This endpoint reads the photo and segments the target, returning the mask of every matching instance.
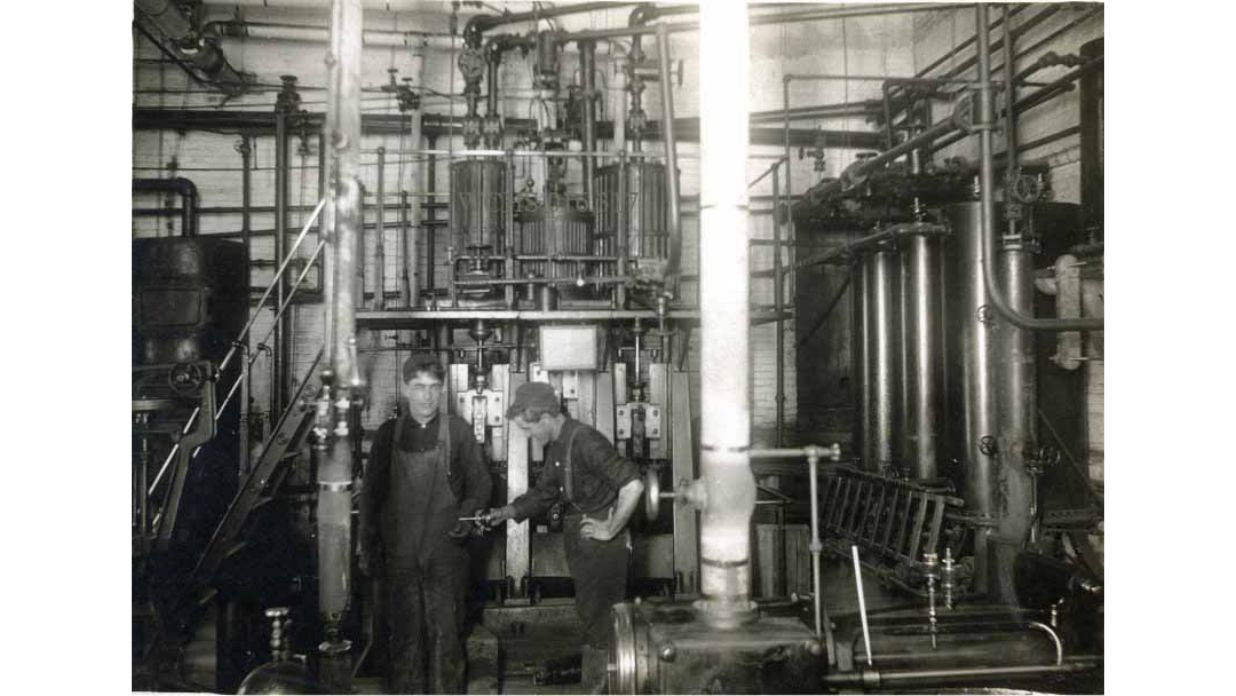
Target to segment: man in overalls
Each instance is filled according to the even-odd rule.
[[[506,506],[487,512],[488,523],[495,524],[511,519],[519,521],[543,512],[560,499],[567,503],[563,537],[567,563],[575,585],[575,606],[583,623],[587,643],[583,652],[583,687],[597,694],[606,687],[607,651],[611,606],[624,600],[631,543],[626,524],[644,490],[636,464],[620,455],[599,431],[564,414],[551,385],[532,381],[519,387],[506,417],[543,445],[545,466],[533,488]]]
[[[470,426],[459,417],[439,412],[445,372],[434,356],[412,356],[402,368],[408,412],[380,426],[370,453],[361,502],[369,564],[383,575],[388,607],[391,667],[390,690],[395,693],[465,693],[465,658],[462,638],[468,563],[465,541],[473,524],[458,518],[473,515],[490,503],[491,479]]]

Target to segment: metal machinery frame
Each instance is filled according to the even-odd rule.
[[[243,454],[237,494],[192,568],[178,607],[186,617],[212,598],[214,577],[240,547],[250,514],[270,501],[287,474],[286,463],[306,438],[312,443],[318,579],[318,687],[344,693],[372,644],[352,656],[354,600],[351,496],[362,477],[359,412],[366,398],[362,350],[380,330],[396,330],[401,349],[436,351],[450,367],[444,409],[468,421],[502,481],[496,504],[527,491],[542,464],[542,452],[504,418],[512,393],[527,380],[551,383],[571,416],[597,428],[646,471],[649,493],[633,566],[658,599],[617,606],[613,615],[610,688],[624,693],[697,691],[713,680],[765,690],[941,685],[955,681],[1082,672],[1101,664],[1093,637],[1078,630],[1102,592],[1094,573],[1027,550],[1051,519],[1039,508],[1038,481],[1054,458],[1039,443],[1035,414],[1019,396],[1035,390],[1033,331],[1060,332],[1058,363],[1078,368],[1103,328],[1075,264],[1064,263],[1038,286],[1057,295],[1058,318],[1034,318],[1032,233],[1061,213],[1043,202],[1043,170],[1008,156],[1001,186],[991,143],[995,118],[988,9],[976,9],[978,80],[955,76],[885,79],[883,151],[806,192],[781,215],[791,196],[789,83],[837,76],[787,75],[784,94],[785,158],[773,164],[776,260],[773,312],[749,307],[744,152],[733,143],[749,135],[747,113],[702,114],[700,307],[685,306],[678,295],[682,238],[669,33],[700,29],[702,50],[748,52],[746,41],[717,43],[718,28],[775,22],[949,9],[955,5],[901,5],[745,15],[719,3],[689,10],[637,7],[627,28],[569,33],[553,30],[484,36],[499,25],[594,9],[588,3],[527,13],[472,17],[458,62],[468,113],[423,128],[415,95],[401,97],[401,117],[383,128],[413,127],[414,148],[362,151],[359,68],[363,43],[360,0],[332,1],[328,106],[323,121],[324,199],[290,250],[286,240],[288,130],[317,122],[298,112],[293,83],[286,83],[273,123],[277,142],[276,251],[279,268],[258,309],[275,294],[274,429],[251,466]],[[821,322],[850,290],[860,391],[858,434],[843,458],[842,447],[751,448],[746,356],[750,324],[787,319],[783,283],[789,273],[838,261],[851,271]],[[246,426],[249,319],[217,368],[213,358],[182,366],[154,361],[134,373],[159,372],[160,386],[135,377],[135,491],[152,492],[149,438],[158,412],[191,413],[162,469],[173,472],[160,537],[171,529],[188,463],[240,386],[240,423]],[[757,501],[752,459],[799,459],[809,470],[811,602],[752,602],[751,518]],[[567,575],[556,510],[541,518],[507,524],[485,565],[494,598],[515,608],[549,602]],[[383,235],[388,205],[384,167],[378,167],[375,290],[366,303],[364,210],[357,165],[362,154],[428,157],[426,218],[415,220],[401,191],[396,301],[388,295]],[[928,606],[859,616],[830,613],[824,602],[822,558],[848,555],[858,548],[862,567]],[[298,390],[291,390],[291,328],[285,311],[320,254],[320,297],[328,303],[324,349]],[[600,129],[595,78],[597,40],[632,37],[623,66],[629,109],[617,128]],[[517,48],[530,58],[544,116],[526,122],[501,118],[498,77],[504,54]],[[782,263],[780,247],[817,227],[867,232],[826,254]],[[973,171],[933,169],[930,153],[949,137],[978,133],[982,160]],[[944,120],[931,125],[922,106],[937,87],[954,84],[976,89]],[[685,355],[697,324],[701,335],[701,427],[697,447]],[[1005,118],[1063,91],[1059,80],[1018,101],[1012,85],[1029,83],[1005,60]],[[839,201],[863,203],[885,195],[905,212],[879,221],[840,215]],[[273,611],[272,662],[249,674],[300,670],[278,641],[287,611]],[[322,240],[294,283],[285,271],[320,211]],[[135,497],[135,542],[144,554],[151,538],[147,495]],[[701,90],[731,90],[748,76],[720,75],[702,60]],[[654,127],[641,109],[646,82],[658,82],[663,118]],[[579,50],[580,83],[562,85],[562,52],[569,43]],[[217,409],[215,384],[238,352],[241,375]],[[196,191],[181,185],[186,236],[196,231]],[[784,366],[778,343],[777,446],[783,445]],[[1101,244],[1101,201],[1083,204],[1092,241]],[[1101,45],[1076,72],[1093,95]],[[440,203],[434,183],[440,159],[449,160],[449,200]],[[1046,601],[1021,608],[1022,587],[1038,582]],[[654,17],[696,11],[700,21],[648,24]],[[964,432],[950,432],[943,411],[957,403]],[[458,126],[464,149],[433,147]],[[1006,12],[1004,45],[1009,53],[1015,40]],[[655,58],[644,55],[644,36],[655,36]],[[1085,180],[1101,182],[1101,169],[1083,167]],[[654,136],[665,143],[660,153],[644,150]],[[1011,656],[1006,665],[987,665],[994,653]],[[251,239],[247,182],[244,238]],[[963,463],[960,472],[947,469],[948,455]],[[997,250],[996,221],[1007,223]]]

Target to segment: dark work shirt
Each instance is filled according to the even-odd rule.
[[[568,416],[556,440],[546,446],[544,454],[544,467],[534,487],[512,502],[518,522],[543,512],[560,499],[565,500],[565,486],[566,450],[573,433],[577,432],[571,445],[572,490],[574,506],[568,512],[594,513],[613,504],[619,490],[631,481],[639,478],[638,466],[619,454],[601,432]]]
[[[476,441],[471,427],[459,417],[450,414],[448,423],[451,458],[450,467],[453,491],[458,501],[461,515],[471,515],[490,504],[492,481],[484,460],[480,444]],[[361,499],[361,506],[367,532],[371,535],[377,532],[377,511],[385,501],[388,491],[389,473],[395,430],[398,419],[389,419],[379,427],[370,450]],[[405,419],[405,426],[395,446],[406,452],[421,452],[434,449],[438,446],[439,420],[443,416],[439,414],[423,426],[410,416]]]

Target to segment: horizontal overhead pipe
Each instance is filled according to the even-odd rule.
[[[947,10],[972,6],[965,4],[924,3],[920,4],[902,4],[870,5],[849,9],[814,10],[797,12],[758,14],[750,16],[748,26],[858,18],[894,14]],[[699,22],[674,22],[665,24],[642,25],[575,32],[563,35],[563,41],[595,40],[641,36],[655,34],[658,26],[664,26],[668,33],[690,32],[699,30]],[[756,9],[760,5],[750,5],[751,9]]]
[[[199,199],[197,187],[190,179],[180,177],[161,179],[133,179],[132,187],[134,192],[168,192],[180,195],[182,202],[181,212],[182,218],[182,235],[188,237],[195,237],[198,231],[199,205]]]
[[[862,178],[902,156],[930,144],[934,140],[950,133],[959,127],[952,117],[942,120],[921,133],[871,158],[858,161],[845,170],[839,178],[816,187],[806,193],[804,199],[808,201],[842,191],[860,182]]]
[[[506,12],[500,15],[475,15],[468,20],[463,29],[464,41],[471,47],[480,48],[482,32],[501,25],[528,21],[534,21],[573,14],[608,10],[637,3],[607,2],[591,2],[536,9],[531,11],[516,13]]]
[[[274,113],[268,111],[169,109],[138,107],[133,110],[132,130],[195,130],[237,132],[252,136],[273,135],[275,130]],[[861,131],[813,130],[804,128],[790,131],[790,144],[797,146],[815,145],[822,132],[826,147],[841,147],[863,149],[880,147],[881,134]],[[411,127],[412,117],[408,114],[389,114],[369,113],[362,115],[363,133],[367,135],[405,135]],[[461,118],[428,113],[423,115],[422,131],[426,139],[460,134]],[[698,142],[700,134],[698,117],[674,118],[675,139],[681,142]],[[783,129],[751,127],[748,141],[753,145],[783,145]],[[534,120],[506,117],[503,122],[512,131],[531,130],[536,125]],[[596,125],[596,137],[601,140],[613,139],[613,122],[599,120]],[[307,128],[320,129],[324,117],[322,113],[298,114]],[[645,132],[650,140],[660,138],[661,123],[654,121],[649,123]],[[576,154],[562,152],[563,157]],[[455,155],[463,154],[457,149]]]
[[[238,95],[246,91],[250,81],[245,75],[231,66],[215,38],[202,36],[195,31],[190,18],[185,15],[177,4],[169,0],[135,0],[138,16],[157,28],[168,41],[172,49],[182,62],[182,67],[189,65],[205,77],[208,84],[231,96]]]

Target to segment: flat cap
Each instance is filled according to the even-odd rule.
[[[542,382],[528,382],[517,388],[514,400],[509,407],[506,415],[508,419],[522,415],[526,409],[536,409],[546,411],[550,413],[558,413],[560,409],[560,403],[553,389],[549,384]]]

